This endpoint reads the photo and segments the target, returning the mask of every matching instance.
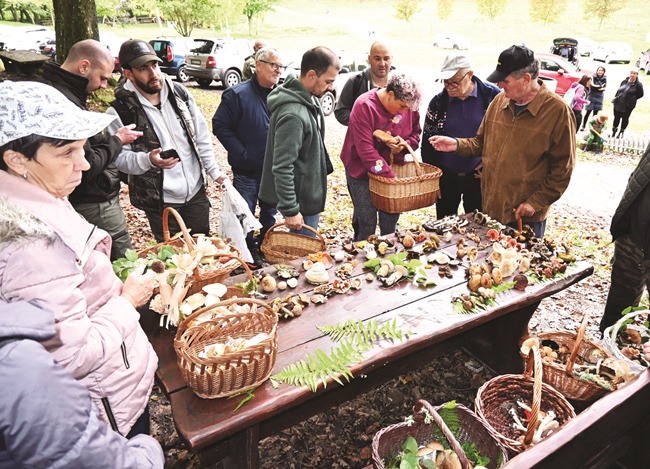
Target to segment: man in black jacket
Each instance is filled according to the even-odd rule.
[[[349,124],[349,118],[354,103],[359,96],[373,88],[386,86],[389,73],[391,69],[392,58],[392,54],[386,44],[380,41],[375,41],[371,46],[370,52],[368,56],[369,67],[362,72],[349,79],[344,86],[338,98],[335,110],[335,116],[338,122],[346,126]]]
[[[130,125],[119,129],[115,135],[110,135],[105,131],[88,139],[84,147],[85,157],[90,164],[90,169],[82,174],[82,182],[68,198],[74,208],[90,222],[109,233],[112,239],[111,261],[123,256],[126,250],[131,248],[131,242],[124,215],[119,204],[120,179],[118,169],[112,164],[124,145],[132,142],[143,134],[132,129],[136,126]],[[85,109],[88,96],[98,89],[105,89],[113,69],[114,61],[108,49],[97,41],[90,39],[78,42],[72,46],[64,63],[60,66],[53,62],[46,62],[43,67],[43,82],[57,89],[78,107]]]
[[[648,208],[650,204],[650,145],[649,145],[636,168],[631,175],[621,200],[612,219],[610,231],[615,242],[615,248],[612,265],[611,284],[603,316],[600,325],[601,332],[621,318],[621,313],[626,307],[638,305],[645,288],[650,291],[650,212]]]

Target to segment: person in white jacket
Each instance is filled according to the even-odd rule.
[[[0,469],[27,467],[32,469],[51,468],[163,469],[164,457],[160,444],[151,436],[139,434],[129,440],[115,432],[101,419],[87,389],[55,362],[52,356],[40,343],[56,335],[53,313],[26,302],[6,303],[0,301],[0,388],[4,391],[0,408]]]
[[[117,86],[115,93],[116,98],[106,112],[120,117],[109,125],[109,132],[115,132],[124,125],[135,124],[135,129],[143,132],[143,136],[123,148],[122,152],[116,158],[115,165],[121,171],[129,175],[129,195],[132,204],[145,212],[157,241],[163,241],[162,216],[164,208],[171,207],[177,210],[193,234],[202,233],[208,235],[210,230],[209,217],[210,203],[206,194],[204,172],[219,184],[231,182],[220,170],[214,156],[211,133],[205,120],[192,97],[182,85],[173,82],[160,71],[159,64],[160,60],[149,43],[141,40],[128,40],[121,47],[119,56],[126,80]],[[176,221],[172,219],[169,226],[172,235],[180,230]]]

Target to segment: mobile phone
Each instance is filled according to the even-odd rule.
[[[169,150],[162,151],[159,156],[163,159],[175,158],[180,161],[180,157],[175,149],[167,149]]]

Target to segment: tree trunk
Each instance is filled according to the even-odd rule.
[[[54,14],[56,28],[57,62],[62,63],[72,45],[79,41],[86,39],[92,39],[99,40],[99,34],[96,9],[95,0],[53,0]]]

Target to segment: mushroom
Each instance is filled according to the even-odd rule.
[[[276,280],[270,275],[265,275],[262,279],[260,283],[260,285],[263,291],[267,293],[273,292],[276,289],[277,285]]]
[[[439,452],[436,458],[436,468],[443,469],[463,469],[459,459],[458,455],[452,450],[444,450]]]
[[[315,262],[311,268],[306,272],[305,276],[308,282],[312,284],[318,285],[326,283],[329,281],[329,277],[326,271],[325,265],[320,262]]]
[[[202,290],[207,294],[210,295],[216,296],[220,298],[224,296],[227,292],[227,287],[220,283],[214,283],[203,286]]]
[[[530,351],[533,347],[535,347],[539,348],[539,340],[535,337],[530,337],[528,338],[522,342],[520,349],[521,354],[525,356],[528,356]]]

